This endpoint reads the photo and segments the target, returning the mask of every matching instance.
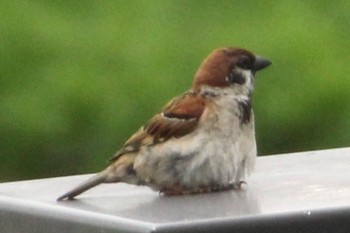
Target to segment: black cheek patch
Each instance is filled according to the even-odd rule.
[[[229,76],[229,82],[233,84],[239,84],[241,85],[245,83],[245,78],[241,75],[243,74],[237,73],[231,73]]]

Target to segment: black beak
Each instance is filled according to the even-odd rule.
[[[254,71],[258,71],[263,69],[269,66],[271,63],[270,61],[266,59],[259,56],[256,56],[255,61],[253,65],[253,69]]]

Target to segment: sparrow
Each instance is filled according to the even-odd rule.
[[[257,154],[257,149],[255,137],[254,116],[252,105],[252,95],[254,87],[254,80],[256,72],[268,67],[272,62],[245,49],[233,47],[215,49],[202,63],[196,73],[190,90],[179,96],[174,98],[157,114],[128,139],[122,147],[111,159],[107,168],[60,197],[56,200],[72,199],[83,192],[102,183],[123,182],[136,185],[145,185],[165,195],[175,195],[192,194],[225,190],[239,187],[253,168]]]

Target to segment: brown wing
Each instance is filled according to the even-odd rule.
[[[157,140],[164,141],[172,137],[176,137],[177,138],[192,132],[195,128],[204,110],[205,105],[203,99],[199,97],[193,93],[187,93],[184,95],[176,98],[167,104],[161,113],[152,118],[145,127],[145,130]]]
[[[131,137],[127,141],[120,150],[113,157],[110,161],[115,161],[121,154],[137,152],[141,146],[153,145],[155,144],[164,142],[169,139],[174,137],[177,138],[181,137],[193,131],[196,127],[205,107],[205,103],[203,99],[196,94],[191,92],[188,92],[181,96],[175,98],[171,101],[163,108],[162,112],[154,116],[150,121]]]

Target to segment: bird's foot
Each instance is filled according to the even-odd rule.
[[[241,180],[241,181],[230,184],[233,186],[233,189],[242,190],[244,190],[246,188],[247,184],[247,182],[243,180]]]
[[[226,191],[234,189],[240,189],[242,184],[246,184],[246,181],[242,181],[237,184],[231,184],[220,186],[203,186],[192,188],[185,187],[180,185],[174,185],[169,187],[164,187],[160,189],[160,193],[166,195],[166,196],[183,195],[198,194],[214,192]]]

